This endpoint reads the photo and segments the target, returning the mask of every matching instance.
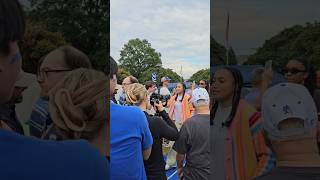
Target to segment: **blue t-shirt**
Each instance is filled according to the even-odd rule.
[[[0,130],[0,179],[13,180],[74,180],[104,180],[108,179],[108,165],[107,159],[100,154],[98,150],[87,142],[83,140],[58,141],[42,140],[34,138],[22,136],[16,133],[4,130]]]
[[[136,107],[126,106],[122,106],[114,104],[110,104],[110,171],[110,179],[115,180],[146,180],[146,175],[144,167],[143,158],[143,150],[149,149],[152,145],[153,141],[148,125],[148,122],[144,113],[140,109]]]

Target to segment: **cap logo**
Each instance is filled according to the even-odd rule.
[[[292,114],[291,107],[290,109],[289,105],[285,105],[284,107],[283,105],[283,110],[284,114],[290,114],[288,113]]]

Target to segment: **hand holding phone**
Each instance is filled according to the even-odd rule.
[[[196,85],[195,81],[193,81],[191,86],[191,90],[194,90],[196,86]]]
[[[263,81],[267,84],[269,85],[272,81],[273,75],[272,64],[272,60],[270,60],[265,63],[265,67],[263,75]]]
[[[155,101],[154,105],[159,112],[165,111],[164,110],[163,103],[160,101],[156,102]]]

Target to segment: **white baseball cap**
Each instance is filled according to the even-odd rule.
[[[265,93],[262,100],[262,118],[263,126],[267,133],[270,139],[285,139],[294,136],[298,137],[303,136],[314,136],[316,132],[318,120],[317,117],[317,110],[313,99],[308,90],[304,86],[296,84],[290,83],[281,83],[268,89]],[[297,118],[303,120],[303,127],[294,127],[289,129],[283,130],[279,130],[279,123],[289,118]]]
[[[168,77],[162,77],[161,80],[161,82],[168,81],[172,80]]]
[[[191,101],[194,105],[195,104],[200,100],[204,100],[206,103],[207,104],[209,105],[209,95],[206,89],[202,88],[197,88],[192,91],[192,96]]]

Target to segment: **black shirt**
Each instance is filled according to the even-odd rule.
[[[13,131],[18,133],[22,135],[24,135],[24,131],[21,123],[18,119],[17,114],[16,116],[15,105],[13,104],[8,103],[6,104],[0,105],[0,120],[1,120],[7,124]]]
[[[162,144],[162,139],[164,138],[173,141],[177,140],[179,136],[179,132],[174,123],[169,117],[167,113],[165,111],[161,111],[163,112],[160,112],[161,117],[156,116],[152,116],[148,114],[145,112],[147,119],[149,123],[149,128],[151,132],[153,138],[153,142],[151,154],[148,160],[144,161],[144,164],[146,172],[147,178],[150,180],[166,180],[165,167],[165,162],[163,157]]]

